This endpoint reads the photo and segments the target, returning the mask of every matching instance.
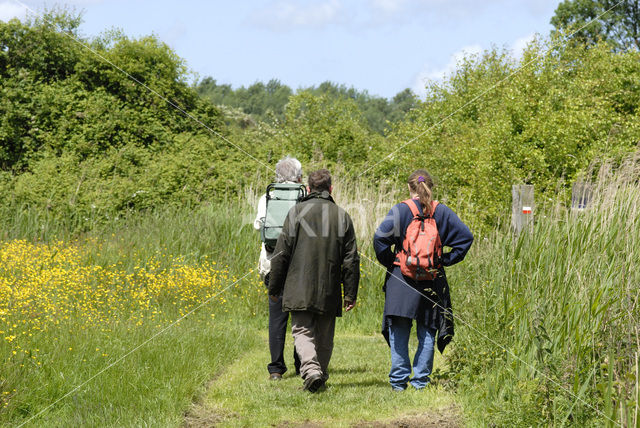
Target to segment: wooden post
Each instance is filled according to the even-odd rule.
[[[531,227],[534,222],[534,211],[535,207],[534,200],[534,185],[512,185],[512,228],[516,233],[520,233],[525,227]]]
[[[573,210],[581,211],[589,208],[590,203],[592,196],[593,187],[592,183],[582,182],[575,182],[572,187],[571,208],[573,212]]]

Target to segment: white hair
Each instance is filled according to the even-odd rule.
[[[283,182],[288,181],[297,182],[302,179],[302,167],[301,162],[294,158],[287,156],[279,161],[276,165],[276,182]]]

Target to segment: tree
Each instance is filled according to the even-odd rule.
[[[367,90],[360,91],[352,87],[337,84],[326,80],[317,87],[311,87],[304,90],[317,95],[325,95],[333,99],[351,99],[356,103],[366,120],[371,130],[383,135],[392,127],[392,125],[401,121],[409,110],[417,106],[417,98],[410,89],[406,89],[397,94],[392,100],[369,94]]]
[[[0,210],[28,206],[47,212],[59,219],[77,219],[78,228],[97,218],[105,219],[127,210],[145,209],[167,203],[192,203],[204,199],[222,198],[230,185],[228,177],[234,176],[234,184],[243,181],[238,175],[246,161],[241,151],[230,150],[226,140],[213,136],[197,122],[173,106],[178,106],[219,134],[227,134],[222,113],[188,86],[186,64],[168,46],[152,36],[132,40],[116,31],[91,40],[77,35],[79,17],[63,11],[47,13],[43,17],[29,21],[0,22],[0,192],[3,196]],[[95,52],[169,100],[171,105],[98,57]],[[68,33],[92,49],[86,49],[63,33]],[[208,86],[215,86],[215,81],[208,81]]]
[[[366,161],[369,151],[374,139],[367,127],[365,118],[355,102],[351,99],[333,98],[327,95],[315,95],[308,91],[303,91],[292,97],[286,107],[285,118],[281,132],[287,148],[305,154],[313,155],[315,158],[334,163],[341,163],[352,166]]]
[[[637,119],[640,105],[640,52],[634,51],[616,53],[602,43],[588,49],[574,43],[551,50],[545,48],[555,42],[551,40],[544,45],[533,43],[524,52],[523,62],[530,65],[517,71],[518,65],[508,53],[494,50],[464,60],[447,81],[427,88],[426,100],[414,108],[387,139],[381,152],[370,154],[369,158],[378,160],[368,174],[381,180],[392,179],[402,182],[414,169],[426,166],[436,180],[438,198],[451,206],[459,207],[456,211],[474,227],[486,230],[509,212],[512,184],[528,183],[536,185],[536,200],[539,207],[568,194],[567,184],[588,173],[590,164],[606,159],[618,160],[637,149],[640,138],[640,123]],[[494,86],[496,81],[504,81],[498,88]]]
[[[394,96],[391,103],[391,108],[392,108],[389,120],[393,123],[401,121],[409,111],[419,106],[418,97],[413,93],[411,89],[407,88]]]
[[[611,44],[616,51],[626,51],[634,48],[640,50],[640,0],[578,0],[565,0],[559,4],[551,21],[556,30],[566,29],[570,31],[578,30],[574,37],[588,44],[594,44],[600,40],[604,40]]]

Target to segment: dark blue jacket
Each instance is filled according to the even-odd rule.
[[[388,340],[388,327],[394,315],[413,319],[424,324],[428,327],[438,331],[437,345],[441,353],[452,338],[454,331],[450,294],[444,268],[440,268],[440,273],[434,281],[416,281],[402,275],[399,267],[393,265],[395,258],[395,249],[400,248],[407,228],[413,217],[410,208],[405,203],[399,203],[392,208],[378,228],[374,236],[374,247],[378,261],[388,269],[383,289],[385,293],[385,302],[382,333]],[[443,247],[451,247],[450,251],[442,254],[441,263],[445,266],[450,266],[464,259],[473,241],[473,237],[469,229],[452,210],[440,203],[433,214]],[[422,206],[418,200],[413,201],[422,213]]]

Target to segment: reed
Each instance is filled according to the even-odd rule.
[[[451,272],[454,305],[459,313],[459,333],[450,361],[463,388],[482,399],[468,402],[475,414],[487,423],[506,424],[522,424],[638,426],[638,343],[640,323],[639,297],[640,267],[638,212],[640,205],[639,164],[636,156],[615,167],[606,163],[600,169],[591,206],[587,211],[572,211],[558,205],[545,216],[539,216],[533,231],[516,236],[498,233],[475,244],[466,261]]]

